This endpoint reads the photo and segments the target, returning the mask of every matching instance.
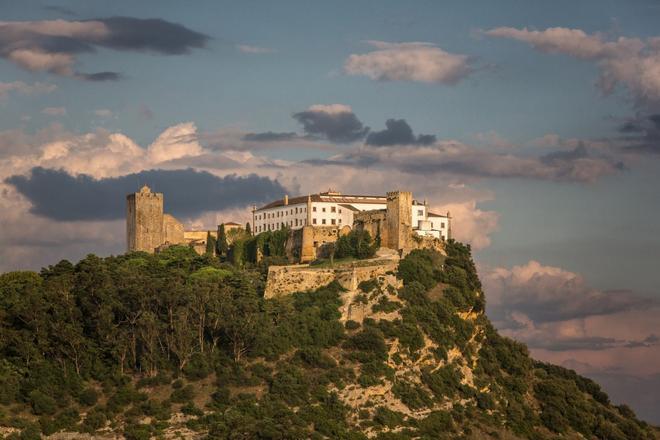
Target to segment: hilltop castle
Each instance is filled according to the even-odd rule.
[[[210,237],[217,238],[218,230],[185,230],[183,224],[170,214],[164,213],[164,197],[162,193],[153,193],[149,187],[144,185],[139,192],[127,195],[126,225],[127,251],[143,251],[152,253],[162,248],[172,245],[185,244],[196,250],[199,254],[203,254],[206,250],[207,241]],[[225,232],[242,227],[237,223],[230,222],[224,224]]]
[[[331,252],[332,244],[342,235],[349,233],[354,228],[368,231],[372,237],[380,237],[381,246],[403,254],[415,248],[432,246],[451,237],[451,217],[430,212],[427,203],[414,200],[411,192],[403,191],[388,192],[385,196],[363,195],[346,195],[330,190],[316,194],[291,198],[287,196],[252,210],[252,233],[257,234],[289,228],[290,234],[286,245],[289,258],[302,263],[310,262]],[[146,184],[139,192],[127,195],[127,250],[153,252],[171,245],[182,244],[191,246],[200,254],[206,252],[207,240],[218,237],[218,230],[185,230],[182,223],[172,216],[164,212],[164,198],[162,193],[153,193]],[[241,228],[237,223],[225,223],[225,231]]]

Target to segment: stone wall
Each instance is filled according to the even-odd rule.
[[[360,282],[369,280],[385,274],[386,272],[396,270],[398,260],[377,261],[373,265],[356,267],[350,266],[343,266],[335,268],[316,268],[305,265],[275,266],[270,266],[264,296],[270,298],[289,295],[295,292],[303,292],[317,289],[336,280],[343,287],[348,290],[355,290]]]
[[[295,256],[293,250],[297,246],[299,246],[299,262],[306,263],[316,260],[318,258],[328,258],[333,249],[328,244],[336,242],[338,237],[349,233],[351,229],[350,226],[336,227],[338,226],[305,226],[297,231],[292,231],[291,242],[287,247],[292,250],[292,255]]]
[[[385,247],[388,242],[388,231],[386,222],[387,212],[386,210],[374,210],[372,211],[366,211],[356,212],[354,215],[354,227],[359,230],[367,231],[374,240],[380,233],[381,245]]]
[[[168,214],[163,214],[163,228],[164,242],[172,244],[179,244],[184,243],[184,229],[183,224],[174,217]]]

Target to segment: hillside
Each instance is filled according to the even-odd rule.
[[[38,272],[11,272],[0,277],[0,435],[30,440],[43,434],[61,438],[88,438],[331,439],[550,438],[653,439],[660,437],[655,429],[638,420],[627,406],[613,406],[598,384],[570,370],[532,360],[524,345],[500,336],[484,314],[485,299],[468,247],[450,240],[445,255],[431,251],[415,251],[400,262],[398,270],[363,283],[349,292],[334,283],[314,291],[271,299],[262,298],[268,261],[242,269],[176,246],[158,255],[137,253],[105,258],[89,256],[75,265],[64,261]]]

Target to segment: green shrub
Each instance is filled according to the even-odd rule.
[[[93,408],[87,415],[84,420],[82,424],[82,429],[84,432],[93,433],[100,429],[104,427],[107,421],[106,415],[102,411],[97,408]]]
[[[363,230],[353,229],[351,232],[338,238],[335,244],[335,258],[341,258],[352,257],[360,259],[370,258],[374,256],[377,249],[377,245],[372,239],[369,233]]]
[[[88,406],[92,406],[96,404],[98,400],[98,393],[95,389],[91,387],[87,387],[82,391],[78,397],[78,400],[81,405]]]
[[[184,403],[189,401],[194,398],[195,394],[193,386],[189,384],[183,387],[175,389],[171,394],[170,401],[174,403]]]
[[[360,328],[360,323],[357,322],[353,320],[347,320],[344,325],[347,330],[354,330]]]
[[[358,284],[358,289],[365,293],[368,293],[378,288],[379,287],[378,280],[376,279],[372,279],[364,281],[363,281]]]
[[[39,415],[53,415],[57,409],[57,405],[55,399],[45,394],[38,390],[32,390],[29,395],[29,400],[34,414]]]

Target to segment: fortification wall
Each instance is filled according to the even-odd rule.
[[[179,244],[184,243],[184,229],[183,224],[174,217],[169,214],[163,214],[163,230],[164,242],[172,244]]]
[[[293,233],[290,248],[294,249],[299,240],[300,257],[300,263],[307,263],[315,260],[318,258],[327,258],[332,250],[328,244],[336,242],[339,237],[349,233],[351,229],[349,226],[338,227],[334,226],[305,226],[299,230],[299,236]]]
[[[370,266],[329,268],[314,268],[307,265],[273,266],[269,267],[267,282],[264,294],[265,298],[270,298],[289,295],[295,292],[303,292],[317,289],[336,280],[341,286],[348,290],[355,290],[360,282],[369,280],[385,274],[386,272],[395,270],[398,263],[397,259],[378,262]]]
[[[354,215],[354,225],[356,229],[367,231],[374,240],[379,234],[380,236],[381,243],[384,247],[388,242],[389,237],[386,220],[387,215],[386,210],[375,210],[369,211],[356,212]]]

